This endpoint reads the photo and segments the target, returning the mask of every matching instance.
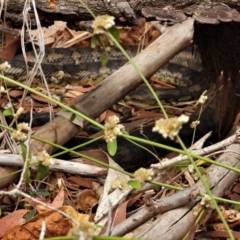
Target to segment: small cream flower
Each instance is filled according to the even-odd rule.
[[[206,101],[208,97],[205,95],[205,91],[200,97],[198,101],[199,104],[204,104]]]
[[[24,123],[19,123],[17,126],[17,130],[12,132],[11,135],[12,139],[19,141],[23,141],[26,140],[27,136],[24,132],[25,131],[29,131],[30,128],[29,127],[28,123],[22,122]]]
[[[125,178],[121,178],[119,177],[115,179],[111,182],[111,187],[112,189],[116,189],[118,188],[122,190],[124,190],[128,188],[129,187],[126,179]]]
[[[29,131],[30,128],[29,127],[28,123],[22,122],[23,123],[18,123],[17,128],[18,130],[23,131]]]
[[[105,32],[105,30],[106,30],[110,28],[115,25],[114,18],[113,16],[105,15],[99,15],[101,16],[97,16],[93,22],[92,27],[94,31],[94,34],[101,34]]]
[[[23,131],[17,130],[15,132],[14,130],[11,134],[12,139],[19,141],[23,141],[26,140],[27,136],[27,135],[22,132]]]
[[[54,159],[50,157],[48,153],[44,150],[44,151],[38,153],[36,157],[36,160],[46,166],[48,166],[52,164],[53,164],[54,160]]]
[[[185,115],[181,115],[181,116],[168,119],[160,119],[155,122],[155,125],[151,131],[158,132],[165,138],[169,137],[169,138],[173,140],[174,138],[179,132],[182,127],[183,124],[188,122],[189,118],[189,117]]]
[[[7,92],[3,86],[0,86],[0,93],[6,93]]]
[[[189,173],[192,173],[190,174],[194,173],[195,170],[193,165],[191,163],[189,166],[188,164],[188,169]]]
[[[136,171],[134,173],[135,180],[139,182],[139,183],[143,183],[143,182],[152,180],[152,178],[154,175],[154,173],[152,169],[149,169],[141,168]]]
[[[24,112],[24,108],[23,107],[19,107],[19,108],[15,114],[12,115],[17,118]]]
[[[211,199],[209,195],[207,194],[205,194],[200,203],[200,205],[205,206],[207,208],[211,206]]]
[[[6,60],[4,63],[0,64],[0,70],[2,71],[7,70],[11,68],[11,66]]]
[[[196,128],[200,123],[200,121],[198,120],[194,121],[190,124],[191,129],[192,128]]]
[[[105,124],[104,137],[105,141],[108,142],[113,142],[115,140],[118,135],[122,135],[122,133],[124,130],[125,129],[123,125],[122,124],[118,124],[119,122],[119,118],[116,116],[114,115],[109,117]]]

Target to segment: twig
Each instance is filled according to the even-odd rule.
[[[100,167],[70,161],[58,160],[60,159],[55,159],[53,164],[49,166],[51,171],[55,171],[66,172],[70,174],[78,174],[83,176],[96,177],[106,176],[107,172],[107,169]],[[21,156],[13,154],[1,154],[0,157],[0,165],[11,166],[15,166],[22,167],[23,165],[23,161],[21,157]],[[33,156],[33,164],[35,160]]]
[[[198,150],[193,150],[192,153],[201,156],[206,155],[212,153],[217,150],[220,149],[224,148],[228,146],[237,141],[236,136],[237,135],[234,135],[222,141],[208,147]],[[156,168],[160,170],[172,165],[179,162],[188,160],[188,156],[184,155],[180,155],[174,158],[161,161],[160,163],[154,164],[151,165],[152,168]]]

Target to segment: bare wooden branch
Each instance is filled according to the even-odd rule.
[[[51,171],[55,171],[64,172],[72,174],[78,174],[84,176],[93,177],[97,177],[106,176],[107,173],[107,169],[105,168],[80,163],[71,161],[67,161],[56,159],[55,159],[53,164],[49,167]],[[1,154],[0,157],[0,165],[3,166],[20,167],[24,166],[23,165],[23,161],[21,156],[20,155],[8,154]],[[33,164],[34,162],[35,161],[33,157]]]

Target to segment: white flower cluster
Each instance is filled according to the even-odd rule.
[[[106,30],[110,28],[115,25],[114,18],[113,16],[105,15],[99,15],[101,16],[97,16],[93,22],[92,27],[95,35],[96,34],[101,34],[105,32],[105,30]]]
[[[152,169],[149,169],[141,168],[136,171],[134,173],[135,180],[139,182],[140,183],[144,183],[144,182],[152,180],[152,179],[154,175],[154,173]]]
[[[29,131],[30,128],[29,127],[28,123],[26,123],[22,122],[24,123],[19,123],[17,126],[17,130],[12,132],[11,135],[12,139],[19,141],[23,141],[26,140],[27,136],[24,132],[25,131]]]
[[[3,71],[11,68],[11,66],[6,60],[4,63],[0,64],[0,70]]]
[[[151,131],[158,132],[165,138],[169,137],[169,138],[173,140],[175,136],[179,133],[179,131],[182,127],[182,125],[188,122],[189,118],[189,117],[185,115],[181,115],[181,116],[168,119],[160,119],[155,122],[155,125]]]
[[[211,199],[209,195],[205,194],[200,203],[200,205],[207,207],[205,208],[211,207]]]
[[[7,92],[3,86],[0,86],[0,93],[6,93]]]
[[[122,135],[122,133],[125,129],[123,125],[122,124],[118,124],[120,120],[119,119],[117,116],[114,115],[109,117],[105,124],[104,137],[105,141],[108,142],[113,142],[116,138],[118,135]]]
[[[126,178],[121,177],[121,178],[119,177],[115,179],[111,182],[111,187],[112,189],[116,189],[118,188],[122,190],[124,190],[128,188],[129,186]]]
[[[54,160],[54,159],[50,157],[48,153],[44,150],[44,151],[38,153],[36,157],[36,160],[42,164],[46,166],[48,166],[52,164],[53,164]]]
[[[196,128],[200,123],[200,121],[198,120],[194,121],[190,124],[191,129],[192,128]]]
[[[205,91],[200,97],[198,101],[199,104],[204,104],[206,101],[208,97],[205,95]]]
[[[23,107],[19,107],[16,113],[12,115],[15,117],[16,118],[17,118],[24,112],[24,108]]]

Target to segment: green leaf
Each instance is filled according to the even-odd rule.
[[[117,148],[117,142],[115,139],[113,142],[109,142],[107,143],[107,147],[108,153],[112,156],[114,156],[116,154]]]
[[[140,183],[138,181],[134,180],[129,180],[128,183],[128,185],[137,190],[141,189],[142,187]]]
[[[13,116],[14,113],[12,108],[10,108],[5,110],[4,109],[3,114],[5,116]]]
[[[30,221],[37,213],[36,209],[33,209],[33,210],[27,213],[24,217],[26,220],[26,221]]]
[[[35,192],[36,196],[48,196],[52,194],[48,192],[48,191],[44,189],[40,189]]]
[[[112,34],[112,36],[117,40],[115,41],[120,42],[120,37],[119,30],[115,27],[114,26],[110,28],[109,27],[108,32]]]
[[[115,189],[111,188],[108,190],[108,195],[115,191]]]
[[[91,43],[90,44],[91,48],[95,48],[97,43],[101,43],[100,36],[97,34],[93,35],[93,37],[91,39]]]
[[[24,143],[20,141],[20,144],[22,156],[24,163],[27,159],[27,155],[26,157],[27,153],[27,148],[25,144]]]
[[[108,61],[108,57],[105,55],[104,55],[100,57],[101,64],[104,66],[106,65]]]
[[[30,169],[28,168],[27,167],[24,175],[24,179],[26,183],[31,183],[32,182]]]
[[[37,174],[37,180],[40,180],[44,178],[49,172],[49,166],[46,166],[42,164],[40,164],[38,165]]]

